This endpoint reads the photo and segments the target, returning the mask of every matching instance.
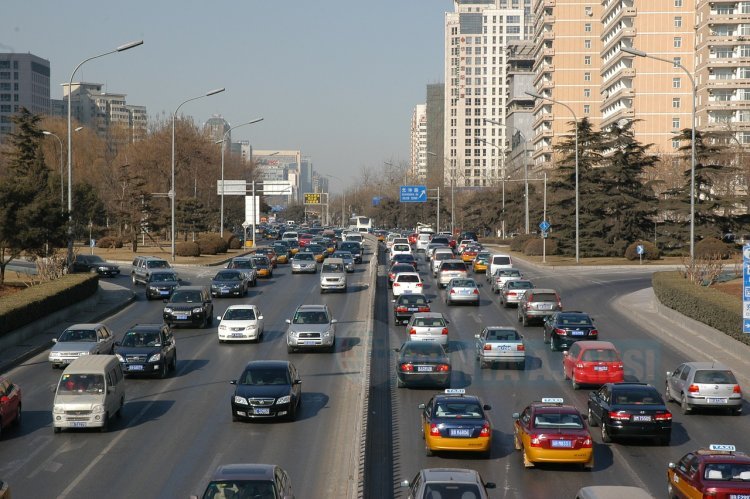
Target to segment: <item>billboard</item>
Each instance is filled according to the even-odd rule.
[[[304,204],[321,204],[321,193],[304,193]]]

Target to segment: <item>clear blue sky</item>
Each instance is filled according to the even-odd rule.
[[[4,0],[0,16],[0,51],[29,52],[51,61],[51,98],[62,98],[61,83],[68,81],[75,66],[83,60],[133,40],[143,39],[145,45],[85,63],[73,80],[106,84],[106,91],[127,94],[127,103],[146,106],[150,117],[169,116],[182,101],[221,86],[227,92],[185,104],[180,111],[202,123],[213,114],[220,114],[234,125],[263,116],[265,121],[232,131],[233,140],[247,139],[257,149],[297,149],[312,157],[316,170],[354,181],[363,167],[379,168],[384,161],[409,161],[409,127],[413,105],[424,102],[427,83],[443,82],[443,13],[452,10],[452,0],[265,0],[208,1],[182,0],[131,0],[123,2]],[[331,181],[331,191],[339,190],[338,182]]]

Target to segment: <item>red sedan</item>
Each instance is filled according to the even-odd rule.
[[[13,424],[19,424],[21,420],[21,388],[0,375],[0,437],[1,439],[3,430]]]
[[[603,341],[579,341],[572,344],[569,350],[563,353],[563,365],[564,377],[571,380],[573,388],[577,389],[580,385],[602,385],[606,383],[624,382],[624,375],[623,364],[619,353],[611,342]]]
[[[310,244],[314,236],[312,234],[306,233],[302,233],[304,234],[299,234],[298,239],[299,246],[300,248],[305,247]]]

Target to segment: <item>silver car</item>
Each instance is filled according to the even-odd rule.
[[[454,278],[464,278],[468,277],[468,273],[466,265],[462,260],[454,259],[447,260],[442,260],[438,268],[436,277],[438,282],[438,287],[443,288]]]
[[[517,269],[497,269],[493,275],[490,280],[491,282],[492,290],[495,294],[499,294],[500,291],[506,281],[513,279],[521,279],[523,276],[521,272]]]
[[[507,308],[511,305],[515,305],[517,306],[524,294],[529,289],[533,289],[534,285],[531,281],[522,279],[513,279],[505,282],[500,292],[499,303]]]
[[[329,290],[347,292],[347,279],[344,267],[343,259],[331,257],[324,261],[321,268],[320,277],[320,292],[323,293]]]
[[[457,468],[435,468],[422,470],[410,481],[406,480],[401,483],[401,487],[409,489],[408,499],[422,499],[442,497],[456,498],[489,499],[487,489],[493,489],[497,486],[491,482],[485,482],[477,471],[469,469]]]
[[[285,321],[289,326],[287,330],[287,353],[292,353],[299,349],[324,349],[330,352],[335,351],[335,326],[337,320],[333,319],[327,305],[301,305],[296,310],[293,318]]]
[[[292,259],[292,274],[301,273],[317,273],[317,264],[312,253],[304,253],[300,252],[295,255]]]
[[[452,249],[448,247],[436,249],[433,253],[430,262],[430,266],[433,277],[437,277],[437,271],[442,260],[456,259]]]
[[[64,331],[58,339],[53,339],[54,344],[47,358],[54,368],[66,366],[79,357],[87,355],[106,354],[112,354],[114,350],[114,336],[105,324],[99,323],[85,323],[72,325]]]
[[[479,307],[480,301],[479,284],[472,278],[452,278],[446,287],[445,294],[445,301],[446,305],[451,305],[459,303],[469,303]]]
[[[409,335],[408,340],[419,341],[429,341],[438,343],[444,346],[448,345],[448,327],[449,321],[444,317],[442,313],[432,312],[425,312],[421,313],[414,313],[410,319],[406,328]]]
[[[355,268],[355,264],[353,255],[349,251],[345,251],[337,250],[332,253],[329,258],[340,258],[343,260],[346,272],[350,273],[354,272]]]
[[[484,328],[480,334],[475,335],[476,341],[476,358],[479,362],[480,368],[484,368],[495,362],[515,363],[520,370],[525,367],[526,352],[523,337],[515,328],[509,327],[498,327],[494,326]]]
[[[667,373],[665,398],[667,402],[673,400],[680,403],[683,414],[690,414],[695,407],[722,408],[729,410],[733,415],[739,415],[742,410],[742,394],[740,386],[731,370],[726,366],[720,363],[710,362],[688,362],[680,365],[673,371]]]

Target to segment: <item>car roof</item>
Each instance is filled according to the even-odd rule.
[[[445,318],[443,314],[440,312],[417,312],[412,315],[412,318]]]
[[[325,310],[327,309],[327,305],[323,304],[304,304],[306,305],[301,305],[297,307],[297,311],[307,311],[311,310],[318,311]]]
[[[235,309],[258,309],[257,305],[245,303],[246,304],[236,304],[228,306],[226,310]]]
[[[589,340],[582,341],[577,341],[576,344],[582,349],[590,349],[599,350],[603,349],[616,350],[614,344],[608,341],[603,341],[595,340],[597,341]]]
[[[430,468],[421,470],[420,471],[426,482],[446,482],[469,483],[477,483],[482,481],[479,474],[476,470],[460,468]]]
[[[80,324],[75,324],[65,328],[65,330],[74,329],[96,329],[100,327],[105,326],[106,327],[104,323],[78,323]]]
[[[206,289],[207,289],[206,286],[199,285],[195,285],[193,286],[182,286],[178,287],[179,291],[202,291]]]
[[[143,323],[138,323],[140,324],[135,324],[128,329],[128,331],[148,331],[159,330],[166,325],[165,324],[157,323],[149,323],[151,324]]]
[[[687,362],[683,364],[689,366],[692,368],[698,370],[706,370],[710,369],[719,370],[732,370],[724,364],[717,362]]]
[[[261,464],[225,464],[218,467],[213,474],[211,480],[215,481],[224,480],[274,480],[274,471],[277,465]]]
[[[289,361],[283,360],[254,360],[246,363],[245,369],[254,368],[285,368],[291,364]]]

